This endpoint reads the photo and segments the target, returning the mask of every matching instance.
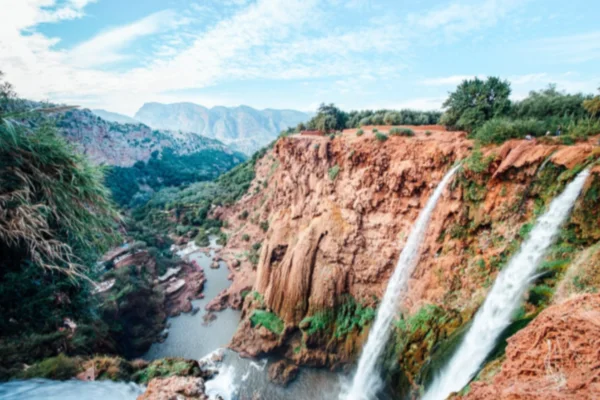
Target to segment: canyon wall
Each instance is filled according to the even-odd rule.
[[[275,352],[301,364],[334,366],[354,361],[362,347],[377,306],[415,219],[439,181],[455,162],[464,160],[463,166],[438,203],[431,220],[418,265],[410,281],[385,363],[390,363],[389,378],[399,386],[416,390],[430,379],[435,368],[446,359],[488,291],[495,277],[526,235],[533,221],[583,166],[595,161],[600,153],[592,140],[565,147],[550,139],[538,141],[512,140],[500,146],[478,148],[461,132],[446,132],[438,127],[415,127],[415,137],[392,136],[380,141],[370,130],[359,136],[353,129],[332,137],[305,137],[296,135],[280,139],[257,165],[257,176],[246,196],[232,208],[215,210],[216,214],[227,222],[228,244],[221,254],[229,263],[235,282],[221,300],[243,308],[243,320],[230,346],[251,356]],[[600,168],[596,165],[583,193],[544,267],[544,273],[535,281],[512,330],[524,326],[551,303],[553,292],[567,280],[571,260],[600,240],[598,198]],[[570,294],[590,290],[593,285],[579,282]]]

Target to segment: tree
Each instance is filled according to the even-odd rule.
[[[509,98],[511,91],[509,81],[503,81],[496,77],[488,77],[486,81],[475,78],[471,80],[464,80],[442,105],[446,110],[442,118],[441,122],[449,128],[465,130],[471,132],[478,127],[487,121],[495,117],[503,116],[509,113],[511,105]]]
[[[594,97],[583,101],[583,106],[588,113],[593,117],[600,117],[600,95],[598,95]],[[599,93],[600,91],[600,87],[599,89]]]
[[[586,96],[580,93],[574,94],[568,94],[561,92],[556,89],[556,85],[550,84],[546,89],[530,92],[527,98],[514,104],[512,115],[516,118],[531,118],[542,119],[562,117],[569,118],[582,118],[588,115],[583,105],[584,101],[590,99],[592,96]]]
[[[320,130],[326,132],[333,130],[340,130],[344,129],[348,118],[347,114],[339,109],[333,104],[328,104],[322,103],[319,107],[317,115],[308,122],[308,128]]]

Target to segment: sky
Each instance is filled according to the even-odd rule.
[[[285,108],[313,112],[321,102],[333,103],[344,109],[400,108],[439,109],[447,96],[464,78],[498,76],[511,82],[513,98],[517,100],[551,83],[568,92],[595,93],[600,85],[600,1],[583,0],[245,0],[0,0],[0,67],[21,97],[109,110],[131,116],[146,102],[191,102],[210,107],[246,105],[257,108]]]

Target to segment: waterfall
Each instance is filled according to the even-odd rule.
[[[552,201],[546,213],[541,216],[516,255],[512,257],[509,263],[499,274],[483,305],[474,318],[473,324],[463,341],[447,366],[431,385],[423,400],[445,400],[451,393],[462,389],[478,371],[486,357],[495,345],[498,338],[511,322],[512,316],[520,304],[524,294],[544,254],[557,234],[561,225],[567,218],[589,174],[588,168],[577,176],[558,197]]]
[[[459,166],[454,166],[444,177],[437,187],[418,217],[407,240],[378,310],[376,318],[361,356],[358,365],[350,390],[342,394],[341,398],[345,398],[349,400],[367,400],[373,398],[381,388],[382,384],[377,364],[390,335],[393,320],[397,314],[399,300],[416,263],[419,248],[425,233],[433,210],[444,189],[456,171]]]

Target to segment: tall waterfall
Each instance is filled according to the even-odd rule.
[[[390,335],[391,327],[393,320],[397,314],[399,300],[416,263],[419,248],[425,233],[433,210],[444,189],[458,168],[456,165],[444,177],[437,187],[424,208],[420,213],[414,225],[401,254],[395,270],[388,285],[366,344],[363,350],[351,388],[340,396],[350,400],[367,400],[373,398],[381,388],[382,382],[377,364]]]
[[[519,306],[526,290],[536,271],[538,265],[557,234],[561,225],[567,218],[589,174],[588,168],[577,176],[558,197],[552,201],[546,213],[541,216],[518,252],[499,274],[483,305],[474,318],[473,324],[466,336],[447,366],[432,384],[423,399],[428,400],[445,400],[451,393],[462,389],[478,371],[486,357],[494,347],[499,336],[511,322],[511,317]]]

